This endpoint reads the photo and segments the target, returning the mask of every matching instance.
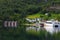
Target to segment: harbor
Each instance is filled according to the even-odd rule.
[[[30,20],[26,19],[28,20],[26,21],[33,22],[35,23],[28,25],[31,27],[26,27],[27,32],[29,30],[41,31],[39,30],[42,30],[40,29],[45,30],[50,33],[55,33],[60,32],[60,22],[57,20],[52,19],[50,20],[44,21],[40,21],[40,19],[38,18],[35,20],[34,21],[29,19]]]

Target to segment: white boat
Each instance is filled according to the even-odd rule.
[[[34,26],[35,26],[35,29],[37,26],[38,29],[37,30],[42,28],[46,30],[48,32],[52,33],[57,32],[55,33],[60,32],[60,22],[52,19],[52,20],[47,21],[43,22],[42,22],[38,19],[34,21],[36,22]],[[31,28],[33,28],[32,26]],[[28,20],[29,22],[29,19]],[[31,19],[31,21],[32,21],[32,20]],[[28,26],[28,28],[29,28],[29,27]]]
[[[46,31],[52,33],[56,32],[56,33],[60,31],[60,22],[56,21],[47,21],[44,23],[44,27]]]

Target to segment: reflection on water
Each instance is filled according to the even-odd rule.
[[[26,31],[32,30],[39,31],[41,29],[37,27],[32,26],[34,27],[28,27],[27,26]]]
[[[35,30],[37,32],[41,30],[41,29],[45,30],[50,33],[55,33],[56,31],[56,33],[60,32],[60,28],[56,28],[52,27],[48,28],[50,27],[45,28],[37,27],[32,26],[34,27],[26,27],[26,31],[33,30]]]

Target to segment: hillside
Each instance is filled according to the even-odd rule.
[[[0,40],[60,40],[60,33],[58,33],[57,34],[55,33],[52,35],[50,33],[47,33],[45,31],[42,31],[39,33],[39,35],[36,35],[36,33],[34,34],[34,32],[32,30],[33,34],[28,34],[26,33],[26,28],[27,26],[24,25],[20,25],[24,23],[26,23],[26,18],[32,18],[33,19],[33,18],[39,18],[39,17],[43,17],[44,19],[51,19],[52,18],[56,19],[60,21],[60,9],[59,8],[60,8],[59,4],[60,5],[60,0],[0,0]],[[16,28],[15,27],[4,27],[3,23],[4,24],[4,21],[17,21],[19,23],[17,24],[18,26]],[[52,9],[50,10],[50,7],[54,5],[54,7],[56,7],[58,4],[59,8],[56,11],[55,8],[53,8],[55,10],[51,11]],[[49,13],[50,15],[48,15],[46,16],[45,13]],[[57,3],[57,5],[55,6],[55,4]],[[48,10],[47,10],[48,9]],[[59,9],[59,10],[58,10]]]

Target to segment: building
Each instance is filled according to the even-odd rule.
[[[46,9],[46,11],[55,11],[55,12],[60,10],[60,2],[51,2],[50,4]]]
[[[4,27],[17,27],[17,21],[4,21],[3,23]]]

